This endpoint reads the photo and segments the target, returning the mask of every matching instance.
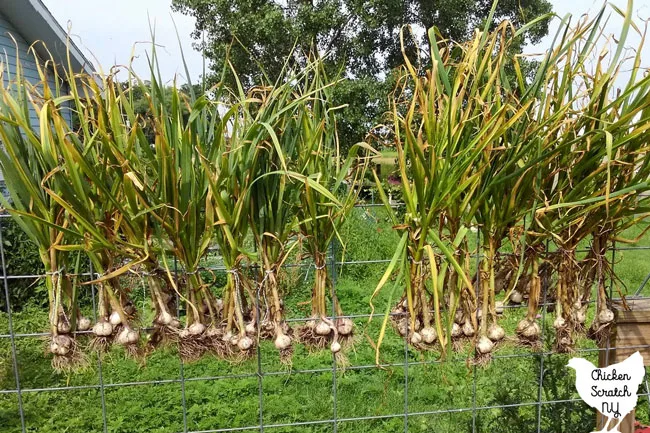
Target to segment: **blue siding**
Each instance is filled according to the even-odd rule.
[[[14,79],[16,69],[17,59],[19,59],[22,65],[24,78],[34,85],[38,85],[41,81],[38,72],[36,61],[35,62],[33,51],[29,51],[29,44],[6,18],[0,12],[0,61],[3,65],[4,75],[3,85],[7,87],[9,76]],[[38,117],[34,109],[30,107],[30,115],[31,123],[33,128],[38,128],[39,124]],[[54,74],[50,73],[48,76],[48,81],[51,88],[55,89]],[[72,112],[66,109],[65,116],[68,123],[72,124]],[[69,93],[68,87],[66,83],[61,83],[61,94]],[[0,171],[0,182],[3,178],[2,174]]]
[[[29,52],[29,43],[22,38],[20,34],[6,18],[0,12],[0,61],[4,66],[5,73],[3,85],[7,85],[8,75],[14,76],[16,68],[17,59],[19,58],[23,69],[23,74],[26,80],[37,86],[40,80],[33,52]],[[32,127],[38,128],[38,117],[33,110],[31,115]],[[72,114],[70,110],[66,110],[65,115],[68,123],[72,123]],[[48,81],[51,88],[55,86],[53,74],[48,74]],[[68,89],[66,83],[60,83],[62,93],[67,93]]]

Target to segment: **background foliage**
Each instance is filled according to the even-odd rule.
[[[437,25],[443,37],[458,41],[468,40],[477,26],[481,27],[492,6],[492,0],[445,0],[441,1],[419,0],[290,0],[281,2],[272,0],[173,0],[172,9],[196,18],[196,27],[193,34],[197,47],[209,60],[212,80],[220,75],[226,61],[230,61],[246,86],[262,83],[260,63],[269,77],[274,80],[281,75],[285,59],[293,53],[293,61],[303,64],[314,43],[321,54],[328,52],[327,62],[331,75],[340,74],[347,81],[338,87],[335,101],[336,105],[349,104],[338,115],[341,142],[344,149],[364,138],[369,129],[382,121],[382,116],[387,110],[387,99],[394,86],[392,70],[402,63],[399,34],[401,27],[408,24],[419,30],[414,33],[414,39],[408,48],[412,52],[417,49],[427,58],[429,50],[428,41],[423,30]],[[552,10],[551,5],[547,0],[503,0],[498,3],[494,25],[507,18],[517,27]],[[531,29],[513,49],[520,50],[526,42],[535,43],[549,32],[546,22]]]
[[[39,256],[37,247],[12,218],[1,218],[0,223],[5,257],[6,275],[39,275],[44,272],[42,263]],[[47,291],[42,281],[35,279],[8,279],[11,305],[13,309],[20,309],[28,302],[33,305],[43,306],[47,305]],[[4,287],[2,287],[2,296],[0,296],[0,308],[5,312],[6,306]]]

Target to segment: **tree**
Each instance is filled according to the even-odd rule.
[[[295,62],[300,65],[314,44],[320,54],[327,53],[327,62],[331,74],[341,73],[347,80],[336,90],[337,104],[348,104],[347,108],[339,113],[342,144],[348,146],[363,139],[370,127],[381,120],[381,115],[386,111],[387,95],[391,88],[390,71],[402,63],[399,33],[403,25],[409,24],[420,31],[414,32],[414,43],[425,57],[429,50],[424,30],[436,25],[444,37],[461,41],[470,37],[475,28],[483,24],[492,6],[492,0],[255,0],[173,0],[171,9],[196,18],[196,26],[192,36],[198,41],[196,46],[205,53],[213,73],[219,77],[227,59],[231,62],[243,84],[247,87],[264,82],[260,65],[271,80],[278,78],[288,56],[292,55]],[[507,18],[518,26],[552,10],[548,0],[501,0],[497,6],[495,24]],[[548,22],[543,22],[531,29],[520,44],[535,43],[548,33]]]

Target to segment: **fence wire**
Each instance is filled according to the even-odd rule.
[[[409,419],[424,416],[437,416],[468,413],[472,414],[471,433],[482,431],[477,424],[477,415],[483,411],[525,408],[529,407],[536,408],[536,432],[542,433],[543,407],[564,404],[582,403],[582,399],[544,399],[545,361],[558,354],[548,350],[529,351],[525,353],[503,354],[496,353],[492,357],[493,361],[537,358],[540,366],[535,400],[517,403],[485,405],[477,403],[477,380],[480,367],[472,364],[472,406],[427,410],[409,410],[409,367],[457,363],[459,369],[468,364],[468,356],[458,353],[444,359],[412,360],[408,341],[404,337],[404,361],[375,364],[349,365],[343,370],[347,373],[381,369],[403,368],[403,408],[394,407],[394,413],[353,416],[339,416],[338,408],[341,403],[337,394],[337,376],[341,373],[333,353],[331,365],[319,368],[264,371],[261,345],[256,345],[255,371],[248,373],[185,377],[185,362],[179,357],[178,378],[138,381],[106,382],[104,378],[104,366],[101,353],[97,355],[97,384],[22,388],[17,352],[16,339],[42,339],[50,334],[46,332],[14,333],[9,281],[19,279],[38,279],[46,276],[37,274],[11,275],[6,272],[5,243],[3,236],[3,222],[9,215],[0,215],[0,256],[8,330],[8,334],[0,334],[0,342],[10,340],[12,370],[16,387],[9,389],[0,389],[0,395],[15,395],[17,399],[18,413],[22,433],[34,430],[27,427],[24,396],[36,393],[61,393],[79,390],[98,390],[101,400],[102,432],[108,433],[110,414],[107,408],[106,391],[110,389],[174,384],[178,384],[181,403],[183,433],[208,433],[248,431],[277,431],[285,428],[330,425],[332,433],[337,433],[340,426],[350,423],[403,418],[403,433],[409,433]],[[243,379],[256,378],[258,391],[258,424],[199,430],[189,428],[186,389],[187,383]],[[332,406],[331,417],[317,420],[298,420],[281,423],[265,421],[265,403],[264,378],[278,376],[290,376],[331,373],[331,396]],[[352,265],[365,265],[390,263],[388,259],[355,260],[337,260],[333,246],[328,255],[328,262],[333,292],[336,286],[336,279],[340,268]],[[573,356],[598,354],[603,350],[608,357],[610,349],[648,349],[650,345],[620,346],[610,346],[609,337],[607,343],[603,348],[576,348]],[[617,251],[639,251],[650,250],[650,246],[617,246],[611,247],[613,271]],[[342,318],[367,319],[371,317],[370,313],[352,314],[337,316],[333,302],[330,320]],[[647,373],[643,385],[646,391],[638,393],[638,408],[644,397],[650,410],[650,391]],[[640,294],[650,280],[650,268],[640,287],[625,299],[645,299]],[[542,324],[546,323],[546,308],[555,304],[546,300],[547,290],[543,290],[543,299],[540,303]],[[97,321],[96,287],[91,283],[90,288],[93,307],[93,320]],[[225,266],[205,266],[202,270],[214,272],[226,272]],[[310,263],[290,263],[283,267],[309,268],[314,265]],[[291,317],[286,322],[299,323],[309,321],[310,317]],[[77,274],[87,278],[97,278],[90,264],[89,272]],[[546,343],[545,326],[541,326],[542,348]],[[612,301],[614,282],[610,278],[608,290]],[[174,275],[177,280],[181,274],[174,259]],[[507,310],[527,307],[522,305],[503,305]],[[361,204],[357,207],[375,207],[384,205],[372,204]],[[77,335],[92,334],[92,331],[76,331]],[[477,253],[480,249],[480,239],[477,231]],[[257,317],[260,317],[259,302],[256,302]],[[478,253],[472,256],[478,260],[482,256]],[[139,328],[146,332],[152,328]],[[257,301],[260,296],[258,283]],[[583,253],[589,250],[576,250]]]

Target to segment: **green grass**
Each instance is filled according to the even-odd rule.
[[[511,343],[500,345],[490,366],[475,368],[465,362],[471,350],[466,347],[442,363],[438,352],[422,353],[406,347],[391,328],[382,347],[382,362],[397,365],[381,369],[374,367],[374,352],[368,340],[376,340],[382,317],[380,312],[370,323],[366,318],[356,319],[356,342],[345,350],[347,368],[337,367],[334,373],[332,355],[328,352],[309,353],[302,345],[296,345],[292,366],[282,365],[271,342],[263,342],[261,347],[262,393],[264,425],[325,420],[332,418],[335,404],[338,418],[383,417],[385,418],[338,422],[338,432],[404,432],[404,404],[407,397],[409,413],[442,412],[408,416],[408,427],[411,432],[472,432],[472,406],[522,405],[500,409],[476,410],[475,426],[478,432],[537,432],[540,359],[544,364],[545,371],[541,397],[543,401],[577,399],[571,373],[565,368],[569,355],[521,356],[530,352]],[[115,348],[101,358],[108,432],[183,432],[183,399],[180,363],[174,348],[157,350],[143,362],[127,358],[121,348]],[[26,390],[52,387],[89,386],[93,388],[52,391],[26,392],[22,394],[26,425],[29,432],[101,432],[103,427],[97,356],[90,355],[86,369],[69,375],[52,372],[43,340],[35,338],[17,338],[16,343],[21,387]],[[257,359],[234,364],[208,356],[199,361],[183,366],[185,404],[188,430],[202,430],[259,425],[259,384]],[[381,214],[369,215],[358,210],[344,234],[348,242],[346,253],[348,259],[387,258],[396,239]],[[367,313],[369,297],[384,268],[380,265],[347,265],[337,277],[336,286],[346,314]],[[595,426],[595,413],[582,402],[541,405],[542,432],[587,431]],[[634,293],[650,270],[647,251],[617,252],[615,269],[628,293]],[[293,288],[285,300],[291,317],[305,316],[309,307],[297,305],[309,299],[313,269],[290,272],[286,281]],[[13,315],[16,333],[41,332],[46,329],[47,310],[27,305]],[[0,393],[0,432],[5,433],[21,432],[17,395]],[[9,339],[0,339],[0,390],[15,389]],[[273,432],[331,432],[332,423],[267,429]],[[511,337],[524,309],[507,309],[501,321]],[[648,422],[648,401],[644,396],[638,403],[637,418]],[[7,333],[7,315],[0,315],[0,333]],[[545,319],[545,335],[552,335],[552,315]],[[376,304],[382,312],[387,301],[384,292]],[[584,348],[595,347],[591,341],[583,339],[577,343]],[[595,352],[583,355],[595,363]],[[133,297],[143,296],[136,284]],[[333,378],[336,382],[336,402],[333,397]],[[442,413],[449,409],[468,409],[452,413]],[[647,236],[638,245],[650,245]],[[147,381],[163,381],[159,384],[139,384]],[[641,228],[634,228],[629,234],[639,233]],[[550,338],[545,347],[550,350]]]

